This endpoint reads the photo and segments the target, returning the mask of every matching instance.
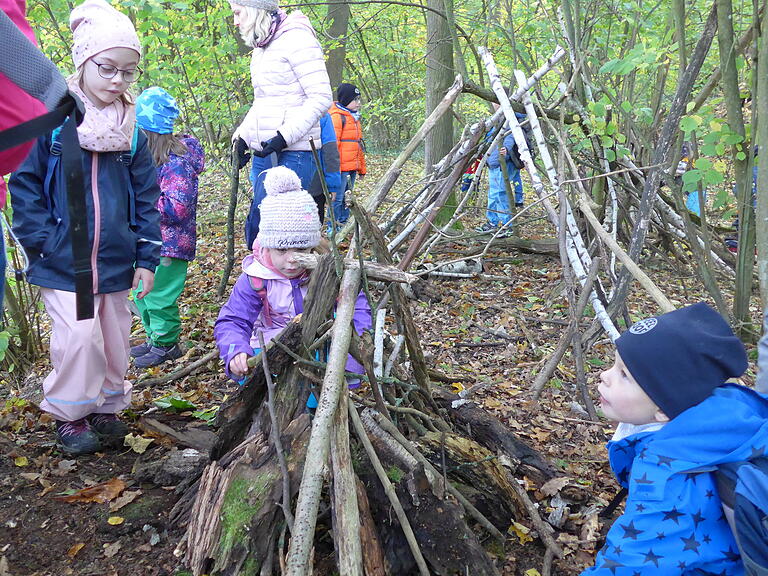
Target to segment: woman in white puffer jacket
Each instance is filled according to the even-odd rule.
[[[249,215],[246,222],[246,241],[250,249],[258,231],[260,219],[259,206],[265,195],[263,183],[265,169],[278,165],[287,166],[299,175],[304,189],[308,189],[315,171],[315,166],[309,139],[313,137],[319,150],[321,145],[319,121],[332,104],[332,93],[322,50],[310,21],[299,11],[294,11],[289,15],[279,8],[277,0],[237,0],[230,2],[234,17],[234,22],[246,44],[253,48],[250,68],[254,95],[253,105],[233,136],[237,141],[241,167],[248,163],[249,151],[253,153],[251,178],[254,188],[254,195]]]

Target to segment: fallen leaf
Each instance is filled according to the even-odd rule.
[[[526,576],[541,576],[539,571],[537,569],[533,568],[526,570],[525,575]]]
[[[551,479],[547,482],[540,488],[540,492],[545,496],[552,496],[554,495],[570,482],[570,478],[566,477],[559,477]]]
[[[114,512],[129,504],[142,494],[142,490],[138,490],[134,491],[126,492],[124,494],[112,502],[110,504],[110,512]]]
[[[531,530],[527,527],[517,522],[513,522],[509,528],[507,533],[514,534],[519,538],[520,544],[524,544],[534,539],[529,534]]]
[[[113,543],[108,545],[105,544],[104,549],[104,556],[108,558],[112,558],[120,551],[121,545],[119,541]]]
[[[595,513],[588,516],[585,520],[580,533],[580,538],[582,542],[595,542],[599,535],[599,525],[597,513]]]
[[[55,474],[57,471],[61,475],[68,473],[75,470],[77,466],[76,460],[61,460],[58,464]]]
[[[70,558],[74,558],[85,545],[83,541],[72,546],[67,552],[67,556]]]
[[[146,450],[149,444],[153,442],[153,439],[135,435],[133,434],[128,434],[124,440],[124,445],[131,448],[135,452],[139,454],[143,454]]]
[[[0,576],[11,576],[9,569],[8,562],[5,556],[1,556],[3,557],[0,557]]]
[[[35,482],[36,481],[41,477],[41,473],[21,473],[20,476],[29,481]]]
[[[29,463],[28,458],[24,456],[19,456],[21,457],[16,457],[14,460],[14,464],[18,467],[24,467],[28,465]]]
[[[70,503],[75,502],[91,502],[104,503],[113,500],[119,496],[126,487],[125,483],[121,479],[113,478],[106,482],[95,485],[78,491],[70,495],[57,497],[57,499]]]
[[[115,526],[123,524],[125,520],[123,517],[117,516],[112,516],[107,519],[108,524]]]

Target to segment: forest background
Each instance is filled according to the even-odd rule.
[[[755,140],[759,113],[758,78],[768,78],[768,62],[758,74],[759,3],[718,0],[716,21],[711,16],[713,4],[704,1],[662,0],[650,4],[643,1],[479,1],[427,0],[421,3],[378,0],[340,1],[282,4],[286,10],[301,9],[311,18],[325,51],[332,87],[343,81],[356,83],[363,91],[366,141],[369,152],[399,150],[441,99],[458,72],[463,76],[464,94],[427,137],[423,156],[427,170],[448,152],[466,125],[488,114],[492,94],[478,49],[485,46],[494,56],[504,81],[514,87],[513,70],[521,69],[528,77],[562,44],[570,54],[534,88],[537,104],[558,124],[583,178],[615,169],[623,159],[664,172],[663,181],[674,172],[683,140],[691,141],[696,165],[682,178],[682,192],[708,189],[711,207],[724,223],[739,213],[741,246],[754,245],[755,231],[749,197],[753,158],[747,153]],[[124,0],[118,6],[133,18],[146,51],[141,64],[144,72],[134,91],[158,84],[177,96],[183,112],[181,129],[200,137],[216,167],[226,172],[230,136],[252,102],[247,50],[236,32],[228,2],[171,2]],[[68,0],[31,0],[28,9],[42,49],[65,72],[72,72],[68,16],[74,4]],[[743,333],[757,334],[749,325],[747,302],[752,290],[753,260],[748,249],[739,260],[735,287],[723,287],[736,295],[732,314]],[[681,86],[687,90],[679,128],[663,146],[676,150],[658,167],[659,131]],[[718,33],[699,70],[686,78],[684,73],[703,34],[714,23]],[[725,299],[703,269],[700,275],[722,312],[726,313]],[[603,204],[605,179],[592,180],[590,193],[597,204]],[[768,268],[761,249],[757,270],[764,295]],[[733,196],[734,184],[740,191],[740,206]],[[758,239],[768,239],[768,232],[758,230]]]
[[[763,4],[672,0],[647,1],[475,1],[429,0],[422,2],[363,0],[282,4],[286,10],[301,9],[312,20],[325,51],[332,87],[345,80],[361,87],[368,154],[378,157],[378,172],[405,146],[460,73],[464,92],[427,138],[420,159],[426,171],[447,154],[469,124],[488,116],[494,95],[480,53],[483,46],[493,55],[505,85],[514,90],[514,69],[530,77],[561,45],[569,52],[531,91],[544,125],[544,136],[556,159],[560,200],[571,199],[581,231],[590,230],[582,218],[577,181],[584,183],[592,208],[638,263],[643,245],[636,232],[645,217],[643,199],[657,191],[686,226],[675,236],[653,225],[653,257],[663,250],[673,254],[664,271],[653,278],[676,305],[704,297],[713,302],[749,342],[758,337],[756,288],[768,293],[768,230],[755,224],[768,222],[768,204],[758,191],[756,220],[751,199],[754,143],[768,141],[768,93],[768,48],[760,41]],[[208,156],[207,193],[200,210],[225,211],[231,133],[252,103],[248,50],[237,36],[228,2],[113,1],[134,20],[144,46],[143,73],[133,92],[158,84],[175,95],[183,111],[178,130],[193,133],[204,143]],[[459,326],[448,326],[435,305],[416,307],[435,365],[449,373],[459,366],[480,375],[496,369],[500,395],[529,384],[550,350],[526,348],[527,333],[510,357],[485,351],[470,359],[448,354],[453,336],[461,340],[483,310],[496,331],[500,315],[513,326],[526,320],[512,317],[523,300],[556,316],[564,304],[560,270],[535,260],[521,264],[517,255],[493,266],[522,280],[516,287],[499,282],[486,289],[464,285],[443,302]],[[554,377],[547,388],[557,406],[542,415],[535,406],[510,418],[510,406],[521,411],[521,404],[500,396],[484,403],[487,410],[502,414],[506,425],[557,451],[560,466],[586,483],[594,481],[592,494],[609,500],[614,486],[605,469],[602,425],[580,421],[576,432],[550,429],[553,412],[570,415],[568,387]],[[36,356],[42,362],[43,348],[34,310],[41,307],[27,284],[9,278],[6,303],[8,322],[0,335],[4,379],[16,382]],[[65,74],[72,72],[68,15],[76,2],[30,0],[28,9],[40,46]],[[201,275],[194,280],[208,284],[189,296],[189,340],[209,331],[210,322],[194,309],[216,314],[214,303],[204,302],[217,282]],[[178,386],[205,406],[220,403],[219,366]],[[620,327],[633,319],[641,301],[644,315],[658,312],[644,295],[632,294],[628,312],[616,276],[609,276],[619,311],[610,310]],[[213,235],[203,214],[212,248],[199,265],[217,275],[224,251],[223,230]],[[684,194],[708,191],[703,220],[686,212]],[[683,141],[691,142],[694,165],[677,182],[674,177]],[[604,347],[586,354],[583,360],[573,352],[574,363],[593,371],[603,365]],[[727,253],[721,240],[736,233],[730,224],[739,217],[739,256]],[[556,235],[543,216],[535,226],[521,225],[516,231]],[[558,325],[535,335],[549,343],[561,338],[563,318]],[[33,437],[18,450],[44,454],[47,446]],[[768,191],[768,167],[760,166],[757,190]],[[246,204],[249,192],[242,173],[240,204]],[[679,288],[689,270],[698,285]],[[553,285],[555,294],[546,306],[540,297]],[[526,204],[535,197],[526,176]],[[618,196],[618,213],[611,211],[611,195]],[[567,166],[565,150],[573,157],[575,168]],[[550,434],[573,444],[563,448]],[[502,290],[515,298],[499,302]],[[589,247],[608,255],[596,241]],[[618,190],[611,192],[607,173]],[[27,429],[44,429],[34,422]]]

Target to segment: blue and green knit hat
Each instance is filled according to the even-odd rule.
[[[136,119],[140,128],[160,134],[173,134],[174,123],[180,113],[175,99],[166,91],[160,87],[154,86],[143,91],[137,99],[136,104]]]

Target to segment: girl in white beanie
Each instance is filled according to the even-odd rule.
[[[241,168],[247,163],[252,150],[251,180],[254,186],[254,195],[245,229],[247,247],[251,248],[260,226],[259,206],[265,195],[262,172],[277,165],[289,167],[298,175],[305,190],[310,187],[315,171],[310,142],[312,138],[320,147],[321,137],[320,120],[332,104],[332,94],[322,49],[309,19],[298,10],[287,14],[279,8],[277,0],[230,0],[235,22],[245,43],[253,49],[250,67],[253,90],[253,103],[248,113],[233,135],[233,139],[237,142]]]
[[[298,177],[290,168],[276,167],[266,171],[264,181],[267,196],[261,203],[261,224],[252,255],[247,256],[243,263],[243,272],[237,281],[228,301],[221,310],[215,325],[214,334],[227,375],[240,382],[249,369],[246,360],[260,351],[257,331],[261,331],[266,343],[278,334],[294,317],[303,312],[303,304],[310,273],[293,262],[293,254],[309,252],[320,244],[320,222],[314,199],[302,187]],[[371,312],[363,293],[358,296],[354,318],[355,329],[360,333],[371,326]],[[349,358],[347,371],[363,374],[362,367]]]
[[[87,0],[73,10],[69,20],[73,36],[72,56],[77,72],[68,79],[69,88],[84,102],[85,116],[77,130],[81,149],[91,267],[93,275],[94,318],[76,321],[75,278],[66,185],[57,132],[40,138],[23,164],[10,180],[14,213],[13,229],[30,257],[27,279],[39,287],[52,324],[50,347],[52,369],[43,383],[44,399],[39,406],[55,418],[59,448],[73,455],[96,452],[109,444],[121,443],[128,429],[116,416],[131,403],[131,385],[125,378],[129,360],[129,338],[132,318],[126,302],[130,289],[138,289],[138,299],[152,290],[161,244],[159,214],[155,206],[159,195],[154,165],[145,136],[136,129],[135,107],[127,88],[140,77],[141,46],[131,21],[103,0]]]

